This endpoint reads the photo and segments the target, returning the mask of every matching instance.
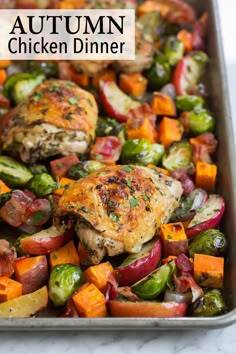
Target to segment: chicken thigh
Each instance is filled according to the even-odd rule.
[[[76,226],[76,231],[79,238],[85,248],[89,251],[90,261],[93,265],[100,262],[106,253],[111,256],[126,252],[133,253],[139,252],[143,244],[152,239],[159,229],[161,224],[168,222],[173,211],[178,207],[180,198],[183,192],[181,184],[175,180],[151,169],[144,167],[126,165],[122,166],[117,165],[104,168],[76,182],[66,190],[60,200],[56,211],[55,224],[69,223],[74,222]]]
[[[1,139],[3,143],[2,150],[7,151],[13,150],[19,153],[21,160],[27,163],[34,163],[35,161],[59,154],[66,155],[71,153],[80,154],[84,154],[94,137],[98,113],[97,104],[92,94],[82,89],[72,82],[68,81],[54,80],[48,80],[37,86],[29,97],[15,108],[7,122],[1,124]]]

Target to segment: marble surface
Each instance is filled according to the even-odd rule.
[[[167,354],[206,354],[236,354],[236,324],[224,329],[213,330],[179,331],[145,331],[141,332],[121,331],[93,332],[80,332],[76,331],[64,332],[4,332],[0,333],[0,354],[7,354],[11,353],[20,354],[31,353],[36,354],[65,354],[63,353],[72,354],[76,353],[85,354],[107,354],[111,353],[134,354],[138,353],[141,354],[156,353]],[[232,108],[236,131],[236,47],[235,43],[236,33],[236,23],[235,18],[236,8],[236,4],[235,0],[219,0],[223,37],[230,90]]]

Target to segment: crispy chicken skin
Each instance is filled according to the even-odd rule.
[[[99,263],[106,253],[111,256],[125,252],[134,253],[140,251],[142,244],[152,239],[162,223],[166,223],[169,219],[174,209],[178,207],[180,198],[182,194],[182,189],[181,184],[177,181],[160,173],[148,168],[135,166],[121,166],[120,165],[107,167],[80,180],[67,189],[59,201],[55,219],[55,224],[67,223],[72,218],[76,224],[76,231],[83,245],[89,250],[90,258],[90,262],[94,264]]]
[[[58,154],[66,155],[72,153],[84,154],[87,150],[89,145],[94,137],[98,113],[97,104],[92,94],[82,89],[72,82],[57,80],[48,80],[37,86],[29,97],[22,103],[15,108],[12,116],[2,129],[3,150],[14,150],[19,152],[21,159],[25,162],[36,162],[34,161]]]

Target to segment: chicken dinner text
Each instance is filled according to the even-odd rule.
[[[8,46],[9,52],[13,54],[48,54],[67,54],[69,49],[70,51],[72,46],[69,46],[67,42],[51,42],[47,41],[44,37],[41,37],[40,41],[33,41],[30,37],[28,41],[24,41],[21,37],[14,37],[9,40]],[[108,42],[106,41],[102,42],[94,41],[90,41],[86,37],[84,41],[79,38],[73,38],[73,52],[77,54],[83,52],[87,54],[114,54],[118,53],[122,54],[124,50],[125,42]]]

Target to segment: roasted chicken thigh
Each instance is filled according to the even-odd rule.
[[[59,154],[66,155],[71,153],[80,154],[86,153],[89,145],[94,137],[98,113],[97,104],[92,94],[82,89],[72,82],[68,81],[54,80],[48,80],[37,86],[27,99],[16,107],[5,124],[2,124],[1,129],[2,151],[8,151],[13,150],[19,153],[21,160],[27,163],[32,163],[38,160]]]
[[[106,253],[110,256],[112,256],[125,252],[134,253],[139,252],[143,244],[153,238],[162,223],[167,223],[173,211],[178,207],[180,198],[182,194],[182,188],[180,183],[172,178],[148,168],[144,167],[126,165],[122,166],[117,165],[104,168],[76,182],[68,188],[60,199],[56,212],[55,223],[58,224],[75,222],[77,235],[84,246],[89,252],[90,258],[90,262],[93,264],[99,263]]]

